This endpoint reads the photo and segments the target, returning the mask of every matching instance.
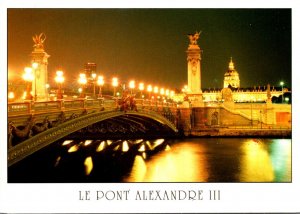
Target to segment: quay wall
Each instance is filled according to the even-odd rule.
[[[291,138],[292,134],[290,129],[274,130],[260,129],[262,130],[256,129],[238,129],[222,128],[216,129],[203,129],[201,130],[193,129],[188,132],[184,132],[185,136],[198,137],[263,137],[276,137]]]
[[[270,108],[270,107],[264,104],[259,105],[257,104],[249,109],[242,105],[222,106],[208,106],[184,108],[180,109],[179,128],[184,134],[186,136],[218,136],[223,137],[230,136],[237,137],[241,136],[277,137],[291,137],[291,111],[285,105],[284,108],[275,106]],[[286,117],[282,117],[281,111],[283,112]],[[268,111],[264,110],[268,107]]]

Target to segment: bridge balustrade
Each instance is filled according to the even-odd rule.
[[[31,110],[31,103],[29,102],[21,102],[23,103],[18,103],[8,104],[8,114],[20,114],[29,113]]]
[[[32,105],[32,110],[36,112],[50,111],[53,110],[60,110],[62,107],[62,101],[54,101],[50,102],[37,102]]]
[[[84,108],[84,101],[82,100],[67,100],[69,101],[64,101],[64,108],[67,109],[71,109]]]

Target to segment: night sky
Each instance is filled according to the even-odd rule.
[[[9,81],[22,76],[23,68],[30,65],[30,54],[33,49],[32,36],[44,32],[47,37],[45,44],[45,51],[50,55],[48,69],[50,84],[53,80],[57,69],[61,69],[65,72],[66,86],[70,87],[77,82],[79,72],[83,72],[84,62],[97,62],[98,71],[107,78],[118,76],[123,82],[132,78],[161,86],[173,88],[181,88],[187,81],[187,70],[186,51],[189,43],[187,34],[202,31],[198,44],[203,51],[202,60],[202,88],[223,88],[223,79],[231,56],[240,75],[241,87],[263,86],[269,83],[273,86],[279,86],[279,81],[284,81],[288,87],[291,87],[291,9],[285,9],[8,9],[8,75]]]

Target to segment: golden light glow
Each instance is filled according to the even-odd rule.
[[[63,83],[64,82],[63,71],[59,70],[57,72],[56,70],[56,74],[55,81],[58,83]]]
[[[24,75],[23,73],[23,78],[24,80],[29,82],[33,81],[34,77],[34,76],[32,72],[32,68],[28,67],[27,67],[24,69],[25,73]]]
[[[114,77],[113,79],[112,77],[112,85],[113,87],[117,87],[119,83],[118,82],[118,78]]]
[[[86,158],[84,162],[85,170],[86,175],[90,175],[91,172],[93,168],[93,161],[91,156],[90,156]]]
[[[91,77],[92,75],[92,79],[95,79],[97,75],[96,73],[92,73]]]
[[[137,139],[139,140],[135,140],[135,144],[141,143],[143,140],[144,139]]]
[[[148,85],[147,88],[147,90],[148,92],[152,92],[153,88],[152,90],[152,85]]]
[[[243,182],[255,181],[259,182],[273,181],[274,179],[274,174],[270,157],[266,148],[264,144],[263,144],[258,141],[248,140],[243,143],[242,147],[241,147],[244,154],[240,164],[241,171],[240,174],[240,181]]]
[[[159,139],[155,140],[153,144],[155,144],[153,146],[154,148],[159,145],[163,143],[165,140],[163,139]]]
[[[111,140],[107,140],[107,144],[110,145],[112,144],[112,141]]]
[[[103,86],[104,84],[104,77],[102,76],[98,76],[97,84],[100,86]]]
[[[144,83],[139,83],[139,90],[142,91],[144,90]]]
[[[154,89],[154,93],[158,93],[159,90],[157,86],[155,86]]]
[[[149,149],[150,148],[152,151],[153,147],[150,142],[151,141],[146,141],[145,145],[147,145]]]
[[[147,149],[145,149],[145,145],[143,143],[138,150],[139,152],[143,152]]]
[[[134,160],[131,172],[130,173],[130,177],[124,180],[134,182],[143,181],[147,171],[147,167],[145,162],[143,158],[139,155],[137,155]]]
[[[135,81],[133,80],[132,79],[129,83],[129,87],[130,89],[134,89],[135,87]]]
[[[129,150],[129,146],[127,141],[123,141],[122,146],[122,150],[123,152],[127,152]]]
[[[161,88],[160,90],[160,94],[163,95],[165,94],[165,92],[164,88]]]
[[[166,152],[162,152],[157,155],[151,157],[149,161],[146,168],[141,164],[132,171],[130,176],[127,181],[142,182],[166,182],[164,181],[173,182],[206,182],[208,179],[209,172],[207,169],[207,161],[205,156],[199,156],[198,153],[205,153],[205,148],[203,145],[197,144],[197,150],[194,145],[178,145],[173,147],[170,151]],[[146,159],[146,152],[141,155]],[[165,150],[169,150],[168,145]],[[158,144],[161,140],[157,142]]]
[[[80,73],[79,75],[79,79],[78,80],[79,84],[83,85],[87,83],[86,75],[84,73]]]
[[[174,91],[170,91],[170,96],[171,98],[175,96],[175,92]]]
[[[79,147],[78,145],[73,145],[73,146],[69,148],[68,153],[70,153],[78,151]]]
[[[9,92],[8,95],[8,99],[14,99],[15,97],[14,92]]]
[[[92,140],[87,140],[84,142],[84,146],[87,146],[91,144],[92,142]]]
[[[118,151],[120,147],[120,145],[118,145],[112,150],[117,151]]]
[[[98,152],[103,151],[105,148],[105,141],[102,141],[99,145],[96,150]]]
[[[167,97],[170,95],[170,90],[168,89],[166,89],[165,94]]]
[[[65,146],[73,142],[73,140],[65,140],[62,145]]]
[[[35,63],[32,63],[32,67],[33,69],[37,69],[39,65],[37,62],[33,62]]]
[[[147,157],[147,156],[146,152],[143,152],[142,155],[143,159],[146,159]]]

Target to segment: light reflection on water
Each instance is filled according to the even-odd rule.
[[[165,140],[161,139],[155,140],[98,140],[94,141],[82,140],[59,142],[55,145],[46,148],[36,153],[26,160],[9,169],[9,182],[291,182],[291,139],[257,139],[235,138],[196,138],[190,139]],[[135,152],[130,152],[132,147],[135,147]]]
[[[172,145],[170,150],[162,152],[143,162],[140,158],[134,160],[134,164],[129,176],[125,177],[123,181],[130,182],[291,182],[291,140],[269,139],[240,139],[236,138],[232,139],[228,138],[222,139],[213,138],[207,139],[200,139],[191,139],[176,143]]]

